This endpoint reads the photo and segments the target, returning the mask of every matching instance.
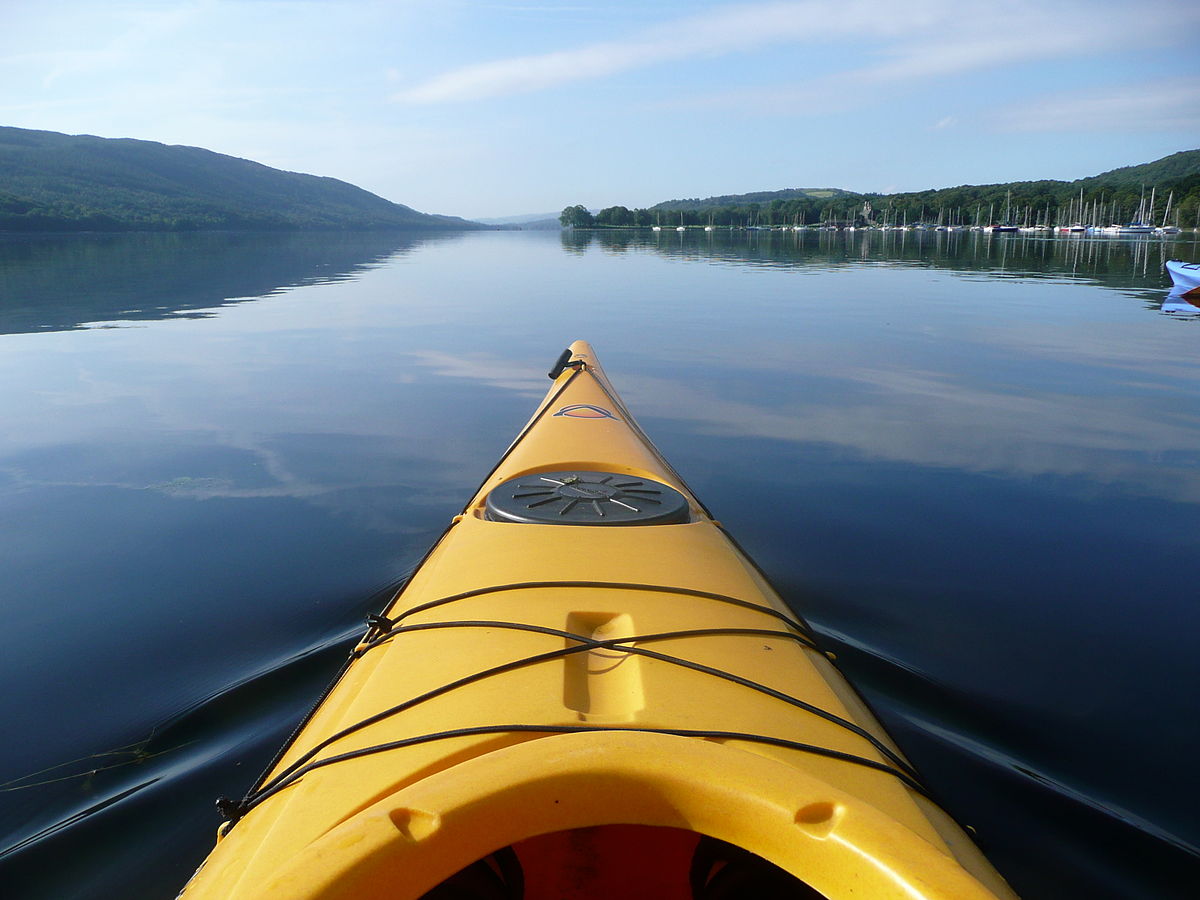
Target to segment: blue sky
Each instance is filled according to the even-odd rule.
[[[568,204],[646,206],[665,199],[799,187],[834,187],[885,192],[1046,177],[1070,179],[1200,146],[1200,3],[1171,0],[805,0],[797,2],[650,2],[406,0],[1,0],[0,13],[0,124],[200,146],[281,168],[340,178],[422,211],[479,217],[557,210]]]

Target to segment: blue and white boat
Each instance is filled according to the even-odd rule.
[[[1173,283],[1172,296],[1178,296],[1190,299],[1200,299],[1200,263],[1189,263],[1178,260],[1168,260],[1165,265]]]

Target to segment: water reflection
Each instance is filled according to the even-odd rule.
[[[424,244],[454,240],[460,235],[394,232],[358,233],[239,233],[0,236],[0,334],[71,330],[93,323],[139,321],[212,315],[213,308],[268,296],[288,287],[346,280],[394,256],[407,254]]]
[[[1188,710],[1197,673],[1196,526],[1200,471],[1195,335],[1166,316],[1160,254],[1194,259],[1197,244],[947,234],[495,233],[452,238],[379,236],[102,236],[0,243],[8,331],[0,341],[0,573],[6,616],[0,639],[0,718],[20,737],[0,747],[0,885],[18,897],[127,897],[135,881],[147,896],[171,896],[211,845],[214,796],[242,791],[331,672],[378,588],[416,561],[504,448],[545,388],[545,368],[568,339],[589,337],[655,442],[830,643],[939,790],[945,790],[1028,898],[1127,896],[1173,897],[1162,887],[1200,841],[1190,796],[1144,773],[1184,771],[1198,735]],[[144,328],[86,328],[123,319]]]
[[[1174,316],[1189,318],[1200,315],[1200,298],[1186,296],[1180,291],[1172,290],[1162,303],[1161,311]]]
[[[1167,259],[1196,256],[1196,242],[1194,235],[1116,237],[1083,235],[994,234],[985,232],[939,232],[931,230],[781,231],[728,230],[676,232],[675,231],[615,230],[563,231],[561,241],[564,250],[577,255],[591,248],[610,254],[649,250],[667,257],[744,266],[783,268],[833,268],[866,264],[943,269],[967,273],[1034,278],[1078,279],[1121,290],[1150,292],[1171,284],[1163,269]],[[1156,293],[1152,298],[1161,303],[1162,295]]]

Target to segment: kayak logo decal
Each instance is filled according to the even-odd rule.
[[[552,415],[556,417],[566,417],[588,419],[616,419],[616,415],[604,408],[589,404],[573,404],[561,408]]]

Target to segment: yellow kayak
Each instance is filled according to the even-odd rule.
[[[588,344],[576,341],[554,366],[552,387],[535,414],[395,599],[370,625],[338,679],[248,796],[222,804],[227,817],[213,851],[181,894],[188,900],[430,899],[693,898],[1011,898],[1015,896],[959,826],[929,798],[910,765],[797,618],[652,445],[608,382]]]

